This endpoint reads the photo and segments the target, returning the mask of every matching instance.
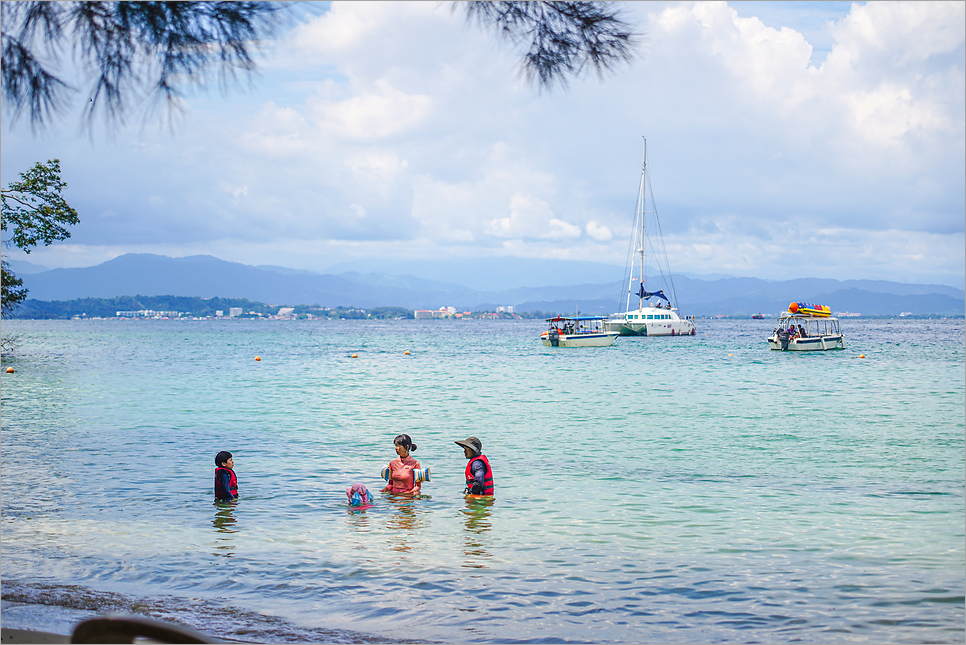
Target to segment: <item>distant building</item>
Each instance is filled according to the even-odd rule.
[[[433,312],[430,310],[416,310],[414,313],[414,319],[426,319],[433,318]]]
[[[215,316],[218,317],[223,317],[224,315],[224,314],[223,310],[216,310],[215,312]]]
[[[116,317],[129,318],[180,318],[180,312],[174,311],[137,310],[139,311],[116,311]]]
[[[233,307],[229,309],[229,317],[236,317],[241,315],[243,310],[239,307]]]
[[[294,308],[290,307],[283,307],[279,309],[277,316],[280,317],[291,317],[294,313]]]

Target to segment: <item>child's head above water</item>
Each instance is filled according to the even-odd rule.
[[[233,461],[233,457],[231,453],[227,451],[220,451],[215,457],[215,465],[218,467],[227,467],[231,468],[233,464],[225,465],[229,460]]]
[[[355,483],[345,489],[350,505],[357,506],[371,504],[373,500],[371,493],[367,490],[366,486],[360,483]]]

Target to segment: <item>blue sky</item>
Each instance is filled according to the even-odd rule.
[[[519,78],[519,52],[442,3],[343,3],[299,4],[291,24],[260,60],[261,74],[250,89],[193,95],[176,129],[137,119],[109,136],[98,126],[92,139],[78,132],[77,116],[67,115],[45,134],[34,136],[27,125],[3,115],[0,172],[4,186],[38,159],[61,158],[68,198],[82,218],[69,241],[13,257],[49,267],[91,266],[131,251],[178,256],[208,254],[227,260],[322,271],[338,262],[369,258],[411,259],[514,256],[586,260],[623,266],[634,216],[643,135],[648,138],[648,164],[672,270],[696,274],[726,274],[778,279],[799,277],[866,278],[964,285],[966,236],[965,3],[844,3],[838,2],[630,3],[625,14],[645,34],[637,61],[609,76],[573,80],[567,91],[539,92]]]

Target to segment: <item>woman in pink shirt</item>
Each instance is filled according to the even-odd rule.
[[[419,462],[409,455],[418,448],[412,441],[409,435],[401,434],[394,438],[395,450],[398,456],[390,462],[388,467],[390,472],[387,486],[381,491],[399,494],[420,494],[421,483],[415,482],[413,470],[420,468]]]

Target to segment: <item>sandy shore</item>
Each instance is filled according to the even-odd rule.
[[[84,620],[99,615],[94,611],[76,609],[63,606],[24,602],[2,599],[0,603],[0,628],[3,632],[3,642],[69,642],[69,636],[77,624]],[[54,637],[68,640],[51,640],[39,641],[7,640],[7,633],[14,634],[48,634]]]
[[[61,634],[22,629],[8,628],[0,628],[0,643],[23,644],[27,644],[31,643],[38,644],[65,643],[70,643],[70,636]]]

